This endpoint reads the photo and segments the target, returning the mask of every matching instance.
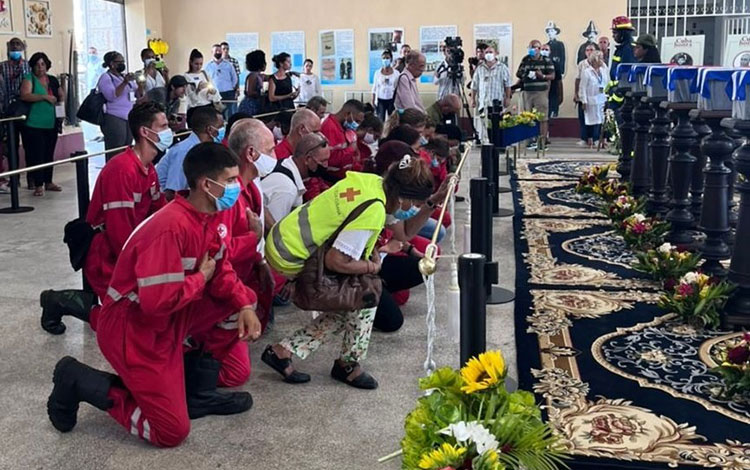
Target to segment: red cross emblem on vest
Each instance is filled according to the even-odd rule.
[[[346,198],[348,203],[349,202],[353,202],[356,196],[360,195],[362,191],[360,191],[350,187],[345,192],[341,193],[340,194],[340,198]]]

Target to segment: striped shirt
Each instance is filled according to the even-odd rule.
[[[24,76],[30,74],[31,70],[27,61],[23,59],[16,61],[7,60],[0,63],[0,74],[3,80],[2,99],[3,110],[7,109],[8,105],[14,100],[19,98],[21,85]]]
[[[240,65],[238,60],[231,56],[228,56],[224,59],[227,60],[231,63],[235,70],[237,77],[241,77],[241,70]],[[238,87],[239,85],[239,79],[238,81]]]
[[[507,66],[501,62],[496,62],[492,67],[488,67],[485,61],[477,67],[470,87],[477,97],[477,106],[481,109],[491,105],[495,99],[502,102],[505,97],[505,89],[511,87],[511,81],[510,72]]]
[[[539,76],[539,72],[544,75],[551,75],[555,74],[555,68],[553,62],[547,57],[541,56],[537,59],[527,55],[523,58],[516,75],[519,78],[523,81],[523,91],[546,91],[549,87],[549,81]],[[536,77],[532,79],[529,75],[531,71],[537,72]]]

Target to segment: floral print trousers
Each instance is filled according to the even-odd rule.
[[[279,342],[282,346],[302,359],[304,359],[335,335],[343,334],[343,340],[340,359],[345,362],[358,362],[365,359],[369,344],[376,308],[347,312],[325,312],[321,314],[305,327]]]

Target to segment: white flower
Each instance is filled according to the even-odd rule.
[[[440,432],[443,434],[454,436],[457,442],[464,444],[469,441],[475,444],[479,455],[489,450],[497,450],[499,444],[496,438],[487,428],[475,421],[467,423],[462,421],[448,426],[448,427]]]
[[[658,251],[661,253],[666,254],[670,253],[675,247],[666,241],[665,243],[658,247]]]
[[[681,283],[690,284],[696,283],[699,277],[699,274],[695,272],[688,272],[682,277],[680,281]]]
[[[637,213],[633,215],[633,218],[636,223],[641,222],[643,222],[646,218],[647,217],[643,214],[641,213]]]

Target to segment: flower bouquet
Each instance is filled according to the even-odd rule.
[[[581,177],[580,177],[575,189],[577,193],[595,193],[594,188],[598,187],[602,184],[608,181],[608,176],[610,171],[614,171],[616,168],[614,164],[610,164],[601,166],[597,165],[592,167],[585,171]]]
[[[664,243],[657,248],[649,250],[645,252],[635,252],[638,261],[633,264],[633,268],[640,272],[648,274],[655,280],[660,281],[664,281],[664,288],[668,291],[672,290],[678,279],[687,273],[694,270],[697,266],[700,260],[698,255],[685,250],[681,250],[669,243]]]
[[[750,400],[750,333],[745,332],[740,342],[733,347],[726,350],[721,353],[722,359],[721,365],[711,370],[721,376],[724,382],[723,394],[725,398],[731,399],[738,398],[746,400]]]
[[[659,306],[680,315],[684,321],[699,327],[708,327],[715,328],[719,326],[719,314],[734,287],[732,284],[707,275],[699,271],[692,271],[685,274],[675,283],[673,287],[662,295],[659,301]]]
[[[614,179],[609,179],[591,188],[592,192],[606,201],[613,201],[621,196],[629,194],[630,188],[628,183],[624,183]]]
[[[615,117],[614,111],[609,109],[605,111],[605,119],[601,131],[608,141],[608,152],[613,155],[621,155],[622,145],[619,130]]]
[[[566,457],[550,427],[542,421],[540,408],[535,404],[533,394],[525,391],[507,392],[505,386],[506,367],[500,351],[489,351],[469,360],[460,372],[448,367],[436,370],[433,374],[419,381],[419,387],[428,393],[418,400],[416,408],[406,416],[405,435],[401,443],[401,450],[381,459],[381,462],[403,455],[402,468],[406,470],[469,470],[539,469],[552,470],[566,466],[563,461]]]
[[[651,249],[656,246],[661,245],[665,234],[669,229],[669,224],[654,218],[647,217],[641,213],[636,213],[623,220],[619,227],[619,232],[623,237],[628,245],[635,251],[646,251]]]
[[[617,197],[610,203],[605,203],[602,209],[602,213],[608,217],[616,227],[620,225],[627,218],[634,214],[642,211],[646,202],[641,198],[637,199],[631,196],[625,194]]]
[[[515,127],[520,125],[533,126],[544,118],[543,114],[536,111],[535,109],[531,111],[524,111],[519,114],[504,113],[498,127],[504,129]]]

